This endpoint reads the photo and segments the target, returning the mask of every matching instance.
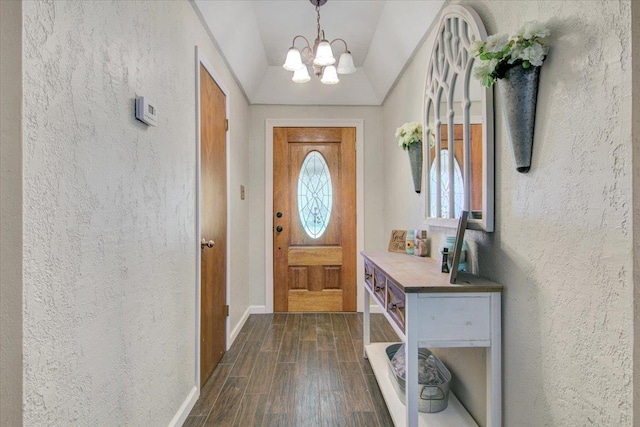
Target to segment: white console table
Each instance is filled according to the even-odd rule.
[[[502,410],[501,371],[501,298],[502,286],[477,276],[461,273],[456,284],[448,284],[449,275],[440,273],[440,263],[434,259],[387,252],[361,252],[364,259],[365,277],[363,339],[365,347],[365,355],[369,360],[395,425],[412,427],[429,426],[456,427],[477,425],[452,392],[449,397],[449,405],[445,411],[431,414],[418,412],[418,387],[417,372],[419,347],[435,348],[442,347],[485,347],[487,354],[486,363],[487,427],[500,427]],[[370,343],[370,296],[375,300],[392,326],[407,346],[406,387],[406,407],[399,399],[389,377],[385,348],[389,343]]]

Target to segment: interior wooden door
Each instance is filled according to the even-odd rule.
[[[355,128],[274,128],[274,226],[274,308],[275,312],[356,311],[356,173]]]
[[[226,277],[227,223],[226,140],[226,97],[204,66],[200,65],[201,146],[200,209],[201,231],[201,322],[200,363],[200,383],[204,384],[223,355],[226,348]]]

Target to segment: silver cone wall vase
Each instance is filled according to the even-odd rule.
[[[540,68],[532,66],[525,69],[519,64],[508,70],[499,82],[500,91],[507,131],[510,139],[517,171],[523,173],[530,171],[534,135],[536,106]]]
[[[421,192],[422,172],[422,163],[423,159],[422,150],[422,142],[418,142],[410,145],[407,150],[409,157],[415,192],[420,193]]]

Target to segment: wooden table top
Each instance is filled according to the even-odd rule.
[[[444,293],[467,292],[502,292],[503,286],[482,277],[462,272],[458,274],[456,284],[449,284],[449,274],[441,272],[441,261],[428,257],[420,257],[404,254],[380,251],[362,251],[361,255],[373,263],[399,286],[406,293]]]

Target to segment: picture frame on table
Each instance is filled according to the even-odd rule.
[[[450,284],[455,284],[456,282],[464,238],[469,212],[467,211],[462,211],[459,220],[457,229],[455,242],[452,255],[453,257],[450,269]]]

